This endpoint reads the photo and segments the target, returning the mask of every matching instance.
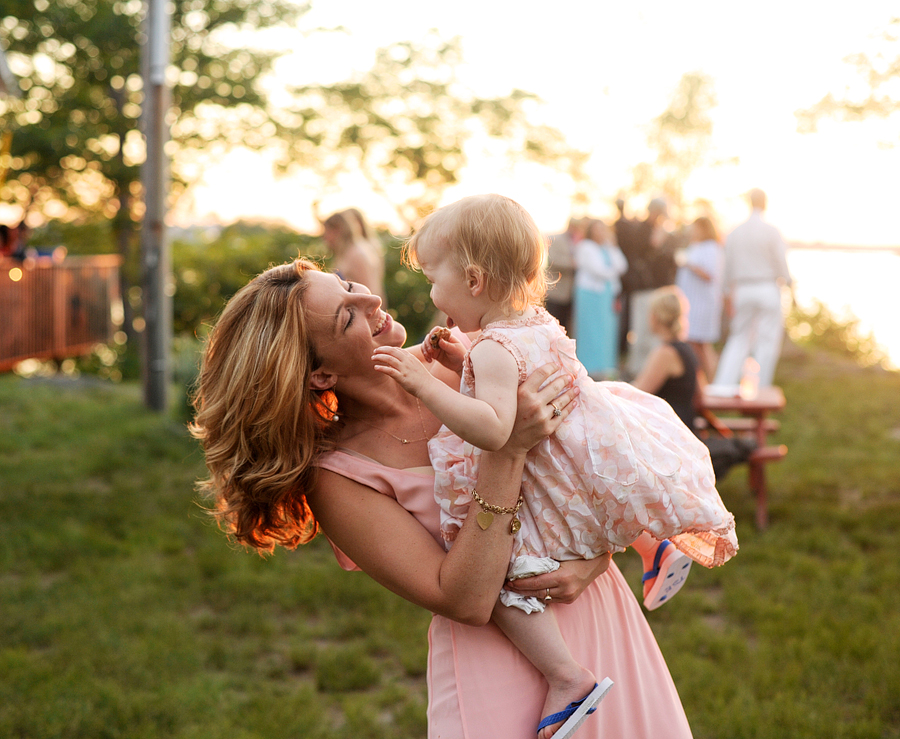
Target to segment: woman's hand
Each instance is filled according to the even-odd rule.
[[[519,386],[517,396],[517,414],[512,433],[502,451],[514,454],[525,453],[542,440],[556,431],[559,426],[577,405],[576,397],[579,391],[572,384],[568,375],[558,375],[551,380],[547,380],[559,369],[556,365],[548,364],[537,369]]]
[[[533,596],[543,601],[549,593],[552,602],[568,604],[573,603],[594,580],[608,569],[612,556],[607,552],[591,560],[573,560],[560,563],[560,568],[553,572],[507,582],[504,587],[524,596]]]

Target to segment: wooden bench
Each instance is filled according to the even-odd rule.
[[[768,418],[768,414],[782,410],[786,403],[783,393],[777,386],[762,387],[751,398],[738,395],[722,395],[700,390],[695,403],[698,418],[697,429],[705,429],[704,433],[717,433],[727,439],[737,435],[755,440],[756,447],[747,460],[749,472],[749,485],[756,498],[756,521],[758,528],[763,529],[768,525],[766,467],[768,463],[783,459],[788,451],[786,445],[770,445],[767,440],[768,434],[781,428],[778,421]]]
[[[759,425],[756,419],[747,417],[718,417],[718,421],[732,432],[744,435],[757,434]],[[780,422],[775,419],[765,418],[762,422],[762,428],[766,434],[780,430]],[[702,416],[698,416],[695,420],[695,426],[698,431],[709,430],[710,425],[706,418]]]
[[[749,484],[756,498],[756,526],[761,530],[766,528],[768,524],[767,495],[767,487],[764,466],[770,462],[780,461],[786,456],[788,450],[786,445],[780,445],[759,447],[752,452],[748,460],[749,476]]]

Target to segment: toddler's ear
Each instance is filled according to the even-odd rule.
[[[466,270],[466,275],[467,285],[473,297],[477,297],[482,293],[485,288],[485,276],[482,270],[476,266],[469,266]]]

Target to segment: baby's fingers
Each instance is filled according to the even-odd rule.
[[[378,348],[373,354],[371,358],[376,365],[385,366],[395,368],[400,367],[401,358],[386,350],[390,348]]]

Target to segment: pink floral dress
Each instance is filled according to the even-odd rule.
[[[549,362],[558,363],[580,389],[576,407],[556,433],[536,446],[527,457],[522,489],[525,502],[519,516],[522,525],[514,544],[513,561],[525,556],[563,560],[592,558],[606,551],[622,551],[644,530],[660,540],[669,539],[692,559],[707,567],[721,565],[737,552],[734,517],[725,507],[717,491],[707,447],[685,426],[665,401],[622,382],[594,382],[575,356],[575,345],[554,318],[541,308],[535,317],[491,323],[472,344],[491,339],[506,348],[517,361],[520,383],[537,368]],[[435,473],[435,496],[441,508],[441,533],[449,547],[474,501],[471,496],[481,451],[443,427],[428,445]],[[473,397],[476,378],[468,355],[464,363],[461,392]]]

